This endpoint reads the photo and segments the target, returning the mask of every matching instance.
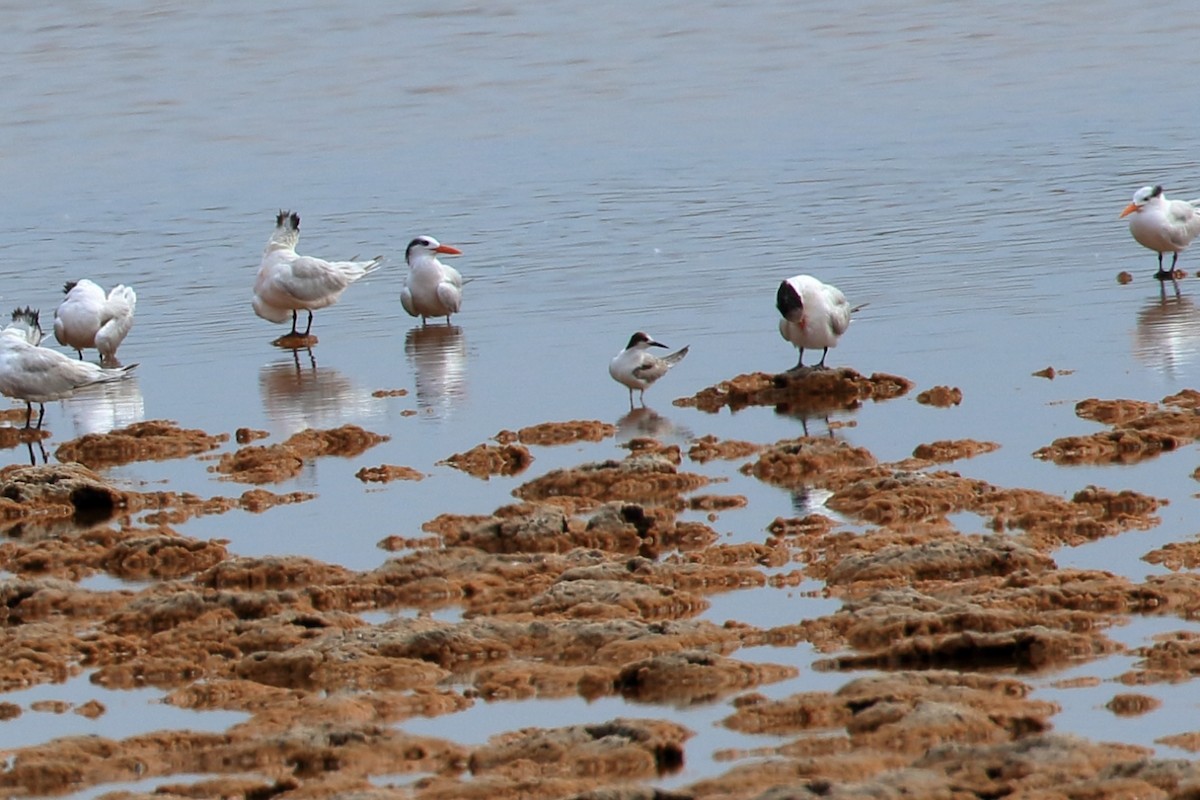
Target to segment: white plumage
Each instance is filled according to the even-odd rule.
[[[133,288],[123,285],[116,285],[107,295],[99,285],[87,279],[67,283],[64,288],[65,298],[55,311],[54,326],[55,339],[61,344],[75,349],[82,360],[84,348],[97,348],[103,365],[117,365],[116,352],[132,327],[137,298]]]
[[[437,258],[437,254],[458,255],[462,252],[453,246],[442,244],[431,236],[418,236],[411,241],[406,250],[406,260],[410,269],[406,285],[401,292],[401,305],[410,316],[421,316],[423,324],[431,317],[445,316],[449,324],[451,314],[458,312],[461,308],[463,279],[458,271],[444,264]]]
[[[639,397],[644,407],[644,391],[664,375],[688,354],[689,346],[663,357],[655,356],[647,350],[651,347],[668,347],[640,331],[633,334],[627,346],[610,361],[609,372],[612,378],[629,388],[630,407],[633,408],[633,390],[637,389],[640,393]]]
[[[0,391],[3,395],[25,401],[27,405],[26,429],[30,427],[33,403],[39,403],[40,411],[37,426],[40,430],[44,414],[44,402],[65,398],[84,386],[125,378],[137,365],[118,368],[105,368],[89,362],[72,359],[60,352],[39,345],[42,335],[37,312],[27,308],[14,310],[11,323],[0,332]]]
[[[1167,200],[1162,186],[1144,186],[1135,193],[1131,202],[1120,214],[1121,218],[1132,215],[1129,221],[1130,232],[1138,243],[1158,254],[1158,271],[1155,277],[1161,280],[1172,279],[1180,252],[1187,248],[1200,232],[1200,211],[1196,208],[1200,201]],[[1169,272],[1163,269],[1163,255],[1166,251],[1174,254]]]
[[[777,291],[776,306],[782,317],[779,322],[779,330],[782,337],[797,347],[799,351],[799,359],[794,369],[803,368],[803,353],[805,348],[823,348],[822,358],[815,368],[824,368],[828,349],[837,345],[839,339],[849,326],[853,310],[840,290],[809,275],[798,275],[781,282]]]
[[[381,255],[369,261],[327,261],[319,258],[298,255],[295,248],[299,238],[299,214],[279,211],[276,228],[263,254],[254,289],[253,308],[258,316],[275,323],[285,323],[290,313],[292,321],[291,334],[296,334],[297,312],[304,309],[308,314],[308,323],[303,335],[307,336],[311,328],[313,311],[335,304],[348,286],[379,268],[383,260]]]

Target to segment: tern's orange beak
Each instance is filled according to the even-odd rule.
[[[1134,203],[1130,203],[1120,214],[1119,218],[1122,218],[1134,212],[1138,211],[1138,206]]]
[[[462,251],[452,246],[443,244],[438,244],[440,245],[436,248],[434,252],[451,255],[457,255],[462,254]]]

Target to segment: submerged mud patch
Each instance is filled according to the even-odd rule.
[[[306,460],[321,456],[355,457],[381,442],[388,441],[390,437],[373,433],[354,425],[345,425],[335,429],[323,430],[308,429],[292,436],[282,443],[268,446],[249,445],[222,455],[217,465],[208,468],[221,474],[229,480],[256,484],[281,482],[299,474]]]
[[[1060,548],[1155,525],[1163,499],[1089,485],[1067,496],[997,485],[937,467],[995,447],[968,438],[916,445],[912,457],[892,464],[831,435],[757,445],[705,437],[682,448],[642,436],[626,442],[627,456],[548,471],[514,488],[516,500],[487,514],[442,513],[414,531],[382,540],[386,561],[362,571],[295,556],[238,557],[220,540],[191,539],[168,526],[199,515],[309,501],[312,495],[251,489],[233,498],[121,491],[81,464],[0,470],[0,510],[13,524],[0,557],[0,689],[7,691],[89,675],[92,684],[111,690],[154,687],[178,709],[239,711],[246,718],[220,734],[162,731],[123,738],[67,737],[11,750],[0,793],[31,795],[100,790],[106,784],[153,778],[158,794],[332,797],[398,792],[379,783],[403,775],[406,797],[738,798],[867,794],[1022,796],[1054,791],[1079,798],[1178,792],[1200,780],[1200,765],[1154,760],[1146,750],[1053,735],[1054,704],[1037,698],[1023,676],[1125,650],[1105,633],[1116,621],[1138,613],[1200,615],[1200,592],[1186,547],[1162,547],[1156,556],[1179,571],[1135,582],[1102,571],[1061,569],[1051,555]],[[404,720],[465,712],[478,704],[534,698],[624,699],[626,711],[600,723],[536,727],[516,715],[509,729],[472,745],[404,733]],[[772,737],[753,749],[715,753],[725,772],[666,791],[655,787],[687,764],[692,731],[663,717],[668,709],[726,703],[728,729]],[[272,447],[245,446],[221,459],[220,474],[282,479],[288,464],[322,455],[359,455],[383,438],[351,427],[309,432]],[[741,472],[805,497],[804,511],[745,527],[742,495],[696,492],[713,482],[703,466],[716,459],[745,459]],[[1124,685],[1187,681],[1200,672],[1200,637],[1181,630],[1136,649]],[[715,594],[776,589],[782,622],[770,627],[712,619]],[[836,691],[768,692],[764,687],[799,677],[792,648],[802,644],[818,653],[815,668],[847,680]],[[818,616],[787,615],[793,591],[814,581],[835,610]],[[591,424],[563,422],[530,437],[548,442],[611,434]],[[1152,697],[1120,691],[1108,705],[1115,720],[1150,711]],[[47,711],[104,715],[99,701],[46,705]],[[407,468],[360,468],[360,481],[412,477]],[[86,590],[77,581],[99,572],[124,582],[114,589]],[[1094,404],[1086,413],[1125,423],[1145,418]],[[720,532],[701,521],[734,508],[735,529]],[[81,509],[104,509],[103,524],[81,524]],[[502,435],[497,450],[526,447],[520,434]],[[983,530],[961,531],[950,521],[965,513]],[[0,705],[0,718],[21,717],[21,705]]]
[[[176,459],[211,451],[230,439],[228,434],[211,435],[199,430],[181,429],[172,421],[145,421],[101,434],[89,434],[63,444],[56,449],[55,456],[61,463],[77,462],[94,469],[121,465],[138,461]]]

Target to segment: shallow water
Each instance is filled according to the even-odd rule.
[[[1194,72],[1200,21],[1182,1],[1143,7],[1100,0],[1088,7],[936,2],[763,3],[585,8],[573,3],[445,4],[101,3],[71,10],[5,3],[0,45],[3,212],[0,216],[0,300],[53,312],[65,280],[131,283],[139,292],[137,323],[119,356],[139,365],[135,380],[49,406],[46,421],[56,443],[144,418],[215,432],[261,427],[276,441],[297,429],[355,423],[393,438],[356,459],[321,458],[276,491],[316,491],[317,502],[192,520],[178,528],[186,536],[227,538],[239,554],[297,553],[367,569],[388,557],[375,543],[389,535],[419,536],[421,523],[442,512],[490,513],[520,481],[553,468],[618,454],[613,443],[538,449],[525,476],[482,482],[437,463],[504,430],[549,420],[588,419],[672,427],[679,440],[708,433],[766,443],[801,433],[802,421],[763,408],[711,415],[672,406],[670,401],[744,371],[785,369],[796,356],[775,330],[774,289],[781,278],[807,271],[841,287],[854,303],[869,302],[828,362],[962,388],[962,406],[936,410],[909,397],[834,416],[855,423],[835,433],[887,460],[907,456],[919,442],[971,437],[1003,447],[952,468],[995,483],[1071,493],[1091,482],[1170,498],[1159,527],[1057,553],[1058,564],[1108,569],[1139,579],[1162,570],[1139,559],[1148,550],[1196,535],[1194,447],[1134,467],[1062,468],[1029,457],[1056,437],[1096,429],[1072,411],[1084,397],[1158,399],[1196,383],[1200,283],[1185,280],[1178,300],[1151,281],[1155,256],[1134,243],[1117,215],[1139,185],[1162,182],[1173,196],[1200,196],[1193,117],[1171,76]],[[281,330],[253,316],[248,299],[259,257],[280,207],[302,214],[301,252],[330,257],[388,255],[388,264],[316,317],[312,355],[271,347]],[[422,328],[399,309],[404,245],[421,232],[464,249],[454,263],[471,282],[453,328]],[[628,395],[607,377],[606,362],[638,328],[692,354],[646,398],[659,417],[628,420]],[[1144,744],[1187,727],[1178,702],[1131,722],[1095,709],[1118,689],[1109,682],[1096,692],[1059,691],[1058,730],[1095,731],[1099,712],[1106,737]],[[772,518],[792,515],[795,498],[717,463],[701,471],[730,479],[719,491],[747,495],[749,507],[722,514],[714,526],[732,541],[759,541]],[[716,598],[708,616],[768,625],[828,612],[828,604],[766,589]],[[117,479],[215,495],[246,488],[218,481],[202,458],[114,468]],[[730,734],[716,727],[691,745],[681,783],[722,768],[707,757]],[[3,725],[7,741],[34,742],[67,732],[30,713]],[[427,479],[366,486],[352,473],[378,463],[412,465]],[[768,653],[803,670],[794,686],[812,687],[808,653]],[[138,724],[104,716],[94,725],[111,737],[138,732]],[[557,724],[550,704],[525,707],[527,724]],[[87,700],[93,686],[53,686],[61,699]],[[1159,628],[1134,622],[1123,633],[1135,644]],[[1123,668],[1098,662],[1081,671],[1109,679]],[[376,389],[408,389],[405,397],[373,398]],[[1031,374],[1052,364],[1061,374],[1052,381]]]

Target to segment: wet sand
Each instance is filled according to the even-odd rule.
[[[154,777],[153,796],[521,798],[1088,797],[1190,797],[1200,790],[1200,763],[1157,758],[1145,748],[1054,733],[1055,703],[1032,698],[1031,676],[1126,650],[1106,632],[1128,614],[1192,617],[1200,606],[1200,582],[1184,571],[1136,582],[1102,571],[1058,568],[1050,554],[1058,548],[1153,527],[1165,499],[1089,486],[1068,497],[964,477],[948,466],[1000,446],[970,439],[920,443],[908,458],[892,463],[828,434],[760,444],[701,436],[683,448],[647,437],[632,439],[611,459],[538,473],[514,489],[514,501],[485,516],[446,511],[425,523],[422,537],[386,537],[378,545],[390,554],[377,569],[358,571],[301,557],[241,557],[220,541],[188,538],[171,527],[196,516],[321,501],[311,493],[271,491],[313,459],[339,459],[365,483],[424,479],[411,466],[372,463],[370,449],[386,438],[352,425],[259,444],[262,433],[239,428],[232,453],[211,454],[230,437],[155,421],[68,442],[54,452],[61,464],[0,469],[0,515],[8,535],[0,546],[3,635],[1,681],[6,691],[85,675],[106,689],[157,688],[179,709],[240,711],[249,717],[219,734],[168,730],[120,739],[65,737],[7,752],[1,795],[53,795]],[[1091,399],[1075,410],[1106,429],[1049,443],[1035,455],[1060,463],[1131,463],[1196,441],[1200,393],[1182,393],[1157,403]],[[885,401],[916,389],[903,377],[830,370],[738,376],[676,403],[708,410],[759,405],[820,412]],[[727,544],[710,524],[681,518],[686,511],[706,511],[708,522],[747,503],[704,471],[712,461],[733,462],[744,473],[779,487],[828,491],[827,512],[774,519],[753,543]],[[530,471],[541,447],[614,437],[611,424],[576,419],[505,432],[443,462],[481,479]],[[841,607],[827,615],[770,628],[702,620],[711,597],[730,590],[816,581]],[[722,724],[735,732],[772,734],[779,745],[717,753],[723,773],[668,790],[653,788],[687,764],[691,732],[657,707],[717,703],[730,707]],[[1185,679],[1200,669],[1200,639],[1181,630],[1140,649],[1108,707],[1117,717],[1142,715],[1156,704],[1137,687]],[[206,457],[227,497],[117,488],[99,470],[129,461]],[[489,701],[514,703],[512,730],[477,745],[405,733],[405,720],[449,714]],[[521,699],[621,697],[638,705],[604,723],[542,728],[521,726]],[[813,668],[845,677],[839,689],[768,698],[763,688],[798,675],[795,666],[738,658],[742,648],[792,648],[802,643],[821,654]],[[1171,545],[1146,557],[1175,571],[1200,563],[1197,546]],[[944,408],[961,402],[961,391],[945,386],[923,390],[920,402]],[[97,574],[145,583],[139,588],[89,590],[80,581]],[[964,533],[949,520],[964,511],[986,520],[987,533]],[[104,719],[102,702],[54,708]],[[1170,739],[1175,748],[1200,749],[1200,731]],[[372,624],[369,611],[422,611]],[[2,702],[0,719],[20,719],[21,706]]]

